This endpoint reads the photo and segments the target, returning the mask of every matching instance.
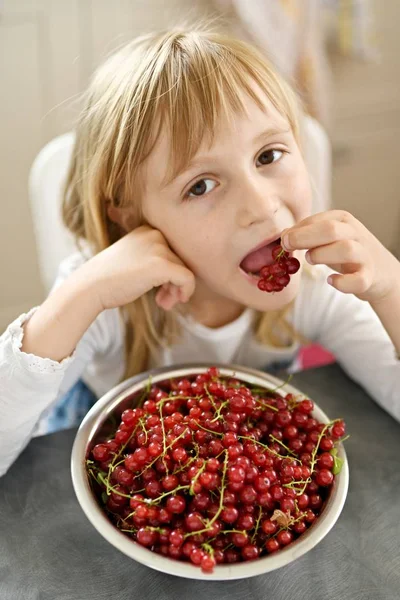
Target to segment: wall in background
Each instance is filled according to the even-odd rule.
[[[357,217],[392,251],[400,258],[400,167],[399,162],[400,110],[400,3],[396,0],[385,0],[385,2],[375,2],[375,11],[378,57],[377,62],[373,63],[332,57],[333,79],[333,119],[334,123],[331,133],[334,159],[333,200],[335,206],[349,210]]]
[[[0,188],[1,192],[0,243],[0,333],[16,315],[43,301],[43,292],[38,271],[27,191],[27,180],[32,161],[42,146],[54,137],[71,129],[78,110],[78,99],[95,67],[112,49],[144,31],[168,26],[177,22],[186,15],[192,19],[214,12],[212,0],[200,0],[190,3],[185,0],[89,0],[4,0],[0,5],[0,132]],[[400,4],[395,0],[386,0],[384,12],[380,7],[377,25],[382,56],[382,65],[373,65],[335,59],[333,66],[335,87],[333,142],[335,160],[333,190],[335,205],[349,210],[362,220],[389,248],[400,251],[399,242],[400,203],[399,199],[400,169],[396,158],[397,140],[400,134],[400,28]]]
[[[18,314],[43,301],[44,293],[40,281],[29,205],[27,184],[30,167],[40,148],[54,137],[71,129],[79,107],[79,95],[86,88],[90,75],[98,64],[115,48],[141,33],[173,25],[186,15],[191,19],[209,14],[210,6],[208,0],[197,0],[195,8],[189,8],[186,0],[86,0],[3,0],[0,5],[0,80],[1,84],[0,105],[0,284],[0,333]]]

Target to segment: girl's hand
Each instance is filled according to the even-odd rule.
[[[345,293],[352,293],[361,299],[371,303],[378,302],[388,297],[393,291],[400,279],[400,263],[364,225],[348,212],[341,210],[333,210],[310,216],[291,228],[286,230],[282,234],[282,244],[286,250],[307,249],[306,260],[311,264],[326,264],[339,273],[329,276],[328,281],[333,287]]]
[[[165,310],[169,310],[180,302],[187,302],[193,293],[195,285],[195,278],[193,274],[170,248],[161,232],[148,226],[142,226],[127,234],[111,246],[96,255],[83,266],[97,296],[101,310],[123,306],[135,300],[153,288],[160,287],[156,295],[156,303]]]

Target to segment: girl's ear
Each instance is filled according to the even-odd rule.
[[[124,234],[132,230],[133,227],[130,224],[132,217],[131,209],[127,207],[121,208],[114,205],[110,202],[107,202],[106,207],[108,217],[111,221],[119,226]]]

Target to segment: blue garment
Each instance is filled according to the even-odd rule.
[[[57,402],[43,419],[43,433],[47,434],[60,430],[79,426],[84,417],[97,400],[95,395],[81,379]]]

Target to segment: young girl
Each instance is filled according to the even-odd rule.
[[[310,216],[311,190],[299,143],[299,104],[294,93],[255,49],[235,39],[202,31],[174,31],[140,38],[112,56],[94,75],[79,124],[63,209],[64,221],[80,242],[81,251],[63,263],[53,292],[41,306],[18,318],[0,338],[0,474],[4,474],[32,436],[77,424],[93,402],[121,379],[152,367],[188,362],[233,363],[268,369],[276,363],[289,365],[295,358],[303,339],[319,341],[334,354],[341,365],[389,413],[400,420],[400,363],[396,356],[400,349],[400,263],[353,215],[338,209]],[[258,289],[256,273],[271,260],[272,249],[278,240],[303,266],[282,291],[270,294]],[[305,261],[317,266],[304,268]]]

